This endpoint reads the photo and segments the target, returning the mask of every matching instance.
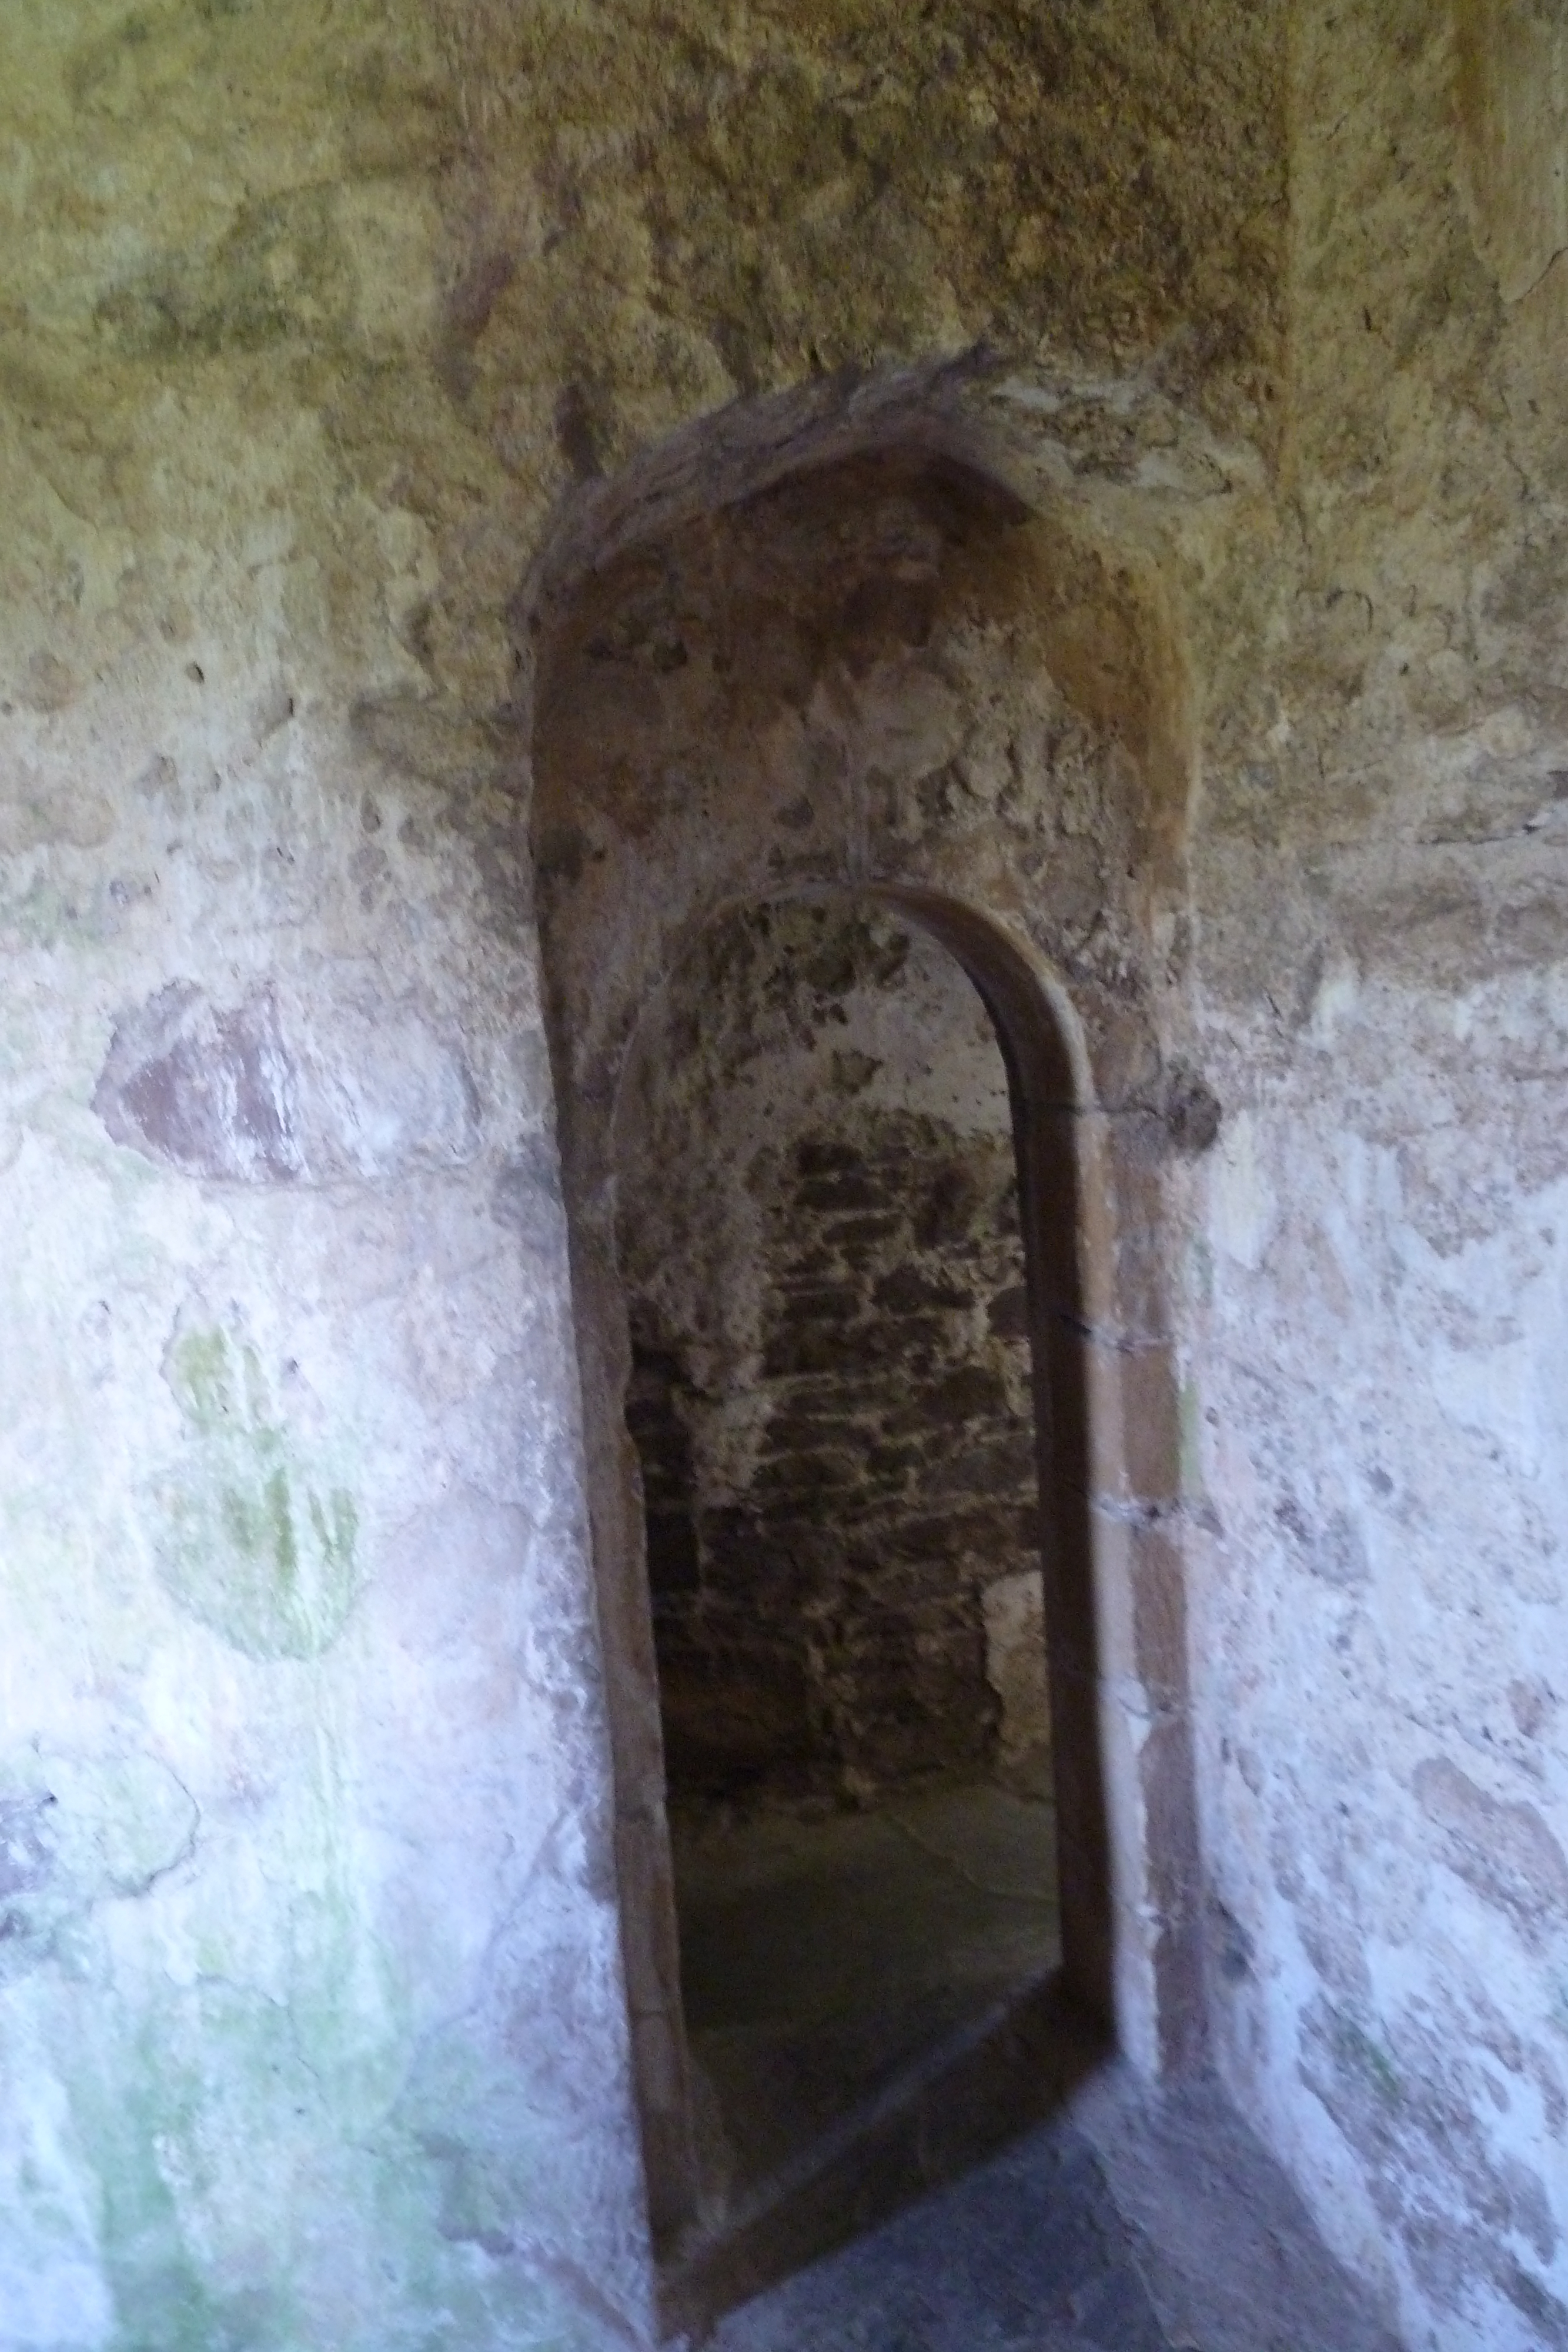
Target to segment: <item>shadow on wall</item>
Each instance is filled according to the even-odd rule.
[[[545,586],[538,612],[535,835],[540,929],[570,1232],[601,1607],[612,1688],[623,1933],[651,2206],[667,2252],[700,2233],[701,2197],[665,1811],[665,1780],[640,1480],[624,1408],[650,1407],[649,1362],[665,1344],[644,1313],[635,1335],[617,1245],[615,1110],[639,1021],[686,960],[744,930],[746,908],[856,900],[941,943],[976,983],[1005,1056],[1018,1167],[1034,1388],[1066,1993],[1149,2068],[1176,2057],[1202,2028],[1189,1895],[1195,1874],[1180,1558],[1169,1530],[1178,1455],[1161,1239],[1166,1164],[1193,1134],[1190,1093],[1162,1063],[1152,1008],[1155,921],[1177,893],[1186,788],[1171,652],[1139,575],[1039,517],[968,462],[921,446],[843,458],[660,531]],[[999,2070],[1045,2084],[1052,2065],[1042,2043]]]

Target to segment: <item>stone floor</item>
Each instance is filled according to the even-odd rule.
[[[665,2321],[672,2341],[724,2352],[1397,2352],[1319,2242],[1291,2187],[1209,2084],[1155,2096],[1108,2058],[1095,2030],[1059,1992],[1051,1806],[990,1788],[933,1791],[870,1814],[713,1823],[676,1833],[685,1994],[702,2108],[708,2213],[665,2268]]]
[[[711,2352],[1398,2352],[1398,2345],[1325,2252],[1291,2185],[1207,2084],[1153,2098],[1118,2067],[1104,2068],[1057,2116],[974,2171],[727,2315],[706,2339]]]
[[[676,1832],[685,2008],[705,2116],[706,2169],[715,2208],[752,2200],[824,2149],[833,2136],[1048,1978],[1060,1960],[1051,1806],[989,1785],[928,1791],[871,1811],[806,1821],[779,1815]]]

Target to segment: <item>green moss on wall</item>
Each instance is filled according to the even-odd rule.
[[[160,1486],[161,1531],[156,1556],[162,1582],[181,1607],[247,1655],[262,1659],[317,1657],[338,1638],[359,1591],[359,1511],[353,1494],[302,1454],[285,1425],[274,1415],[256,1349],[219,1328],[183,1331],[169,1351],[165,1373],[186,1425],[185,1449]]]

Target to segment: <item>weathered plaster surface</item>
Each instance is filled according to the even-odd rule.
[[[465,189],[473,255],[453,305],[455,364],[466,410],[522,481],[538,482],[563,457],[579,476],[610,470],[660,430],[726,398],[790,387],[811,376],[984,343],[1026,363],[1066,354],[1112,374],[1146,365],[1173,397],[1193,399],[1222,427],[1272,434],[1280,393],[1285,15],[1281,7],[1137,0],[1047,12],[1002,0],[946,0],[916,12],[880,0],[668,10],[593,5],[515,8],[506,0],[441,0],[460,103],[486,167]]]
[[[547,551],[633,536],[640,488],[693,512],[788,464],[789,435],[933,412],[1061,534],[1040,656],[1103,732],[1128,723],[1096,562],[1163,621],[1161,824],[1129,859],[1161,877],[1145,942],[1167,1118],[1225,1110],[1218,1148],[1157,1180],[1184,1390],[1184,1505],[1136,1540],[1183,1564],[1198,1786],[1214,2048],[1338,2246],[1439,2352],[1568,2343],[1568,1760],[1563,1599],[1565,584],[1562,26],[1528,0],[1238,5],[719,11],[71,0],[0,23],[0,1171],[7,1247],[0,1269],[0,2345],[500,2347],[635,2336],[647,2310],[563,1250],[519,813],[530,638],[508,635],[507,602]],[[1103,881],[1065,830],[1046,896],[1081,877],[1087,927]],[[679,437],[725,401],[799,393]],[[939,369],[983,341],[991,372]]]
[[[640,2341],[647,2324],[645,2261],[604,1807],[606,1777],[559,1217],[531,950],[507,867],[508,749],[495,730],[434,721],[427,618],[452,513],[471,510],[462,429],[434,372],[443,246],[438,178],[457,120],[437,40],[412,8],[76,7],[8,10],[0,35],[0,929],[6,971],[0,1055],[0,2344],[12,2347],[519,2346]],[[500,676],[499,577],[480,672]]]
[[[1564,1705],[1564,736],[1560,25],[1552,10],[1472,6],[1298,12],[1293,106],[1293,395],[1277,585],[1252,584],[1250,683],[1217,663],[1194,877],[1204,950],[1197,1005],[1207,1070],[1227,1105],[1227,1137],[1191,1258],[1195,1448],[1219,1531],[1194,1560],[1218,2036],[1229,2080],[1272,2131],[1343,2251],[1391,2292],[1412,2344],[1518,2347],[1568,2344],[1568,1731]]]

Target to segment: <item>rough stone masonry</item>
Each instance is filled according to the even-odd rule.
[[[1075,0],[1073,5],[538,0],[10,0],[0,27],[0,2324],[5,2352],[371,2351],[644,2344],[655,2326],[645,2184],[658,2007],[643,2002],[617,1660],[631,1636],[597,1570],[607,1504],[557,1149],[605,1114],[550,1058],[538,937],[530,803],[544,767],[673,843],[690,765],[602,773],[677,703],[756,681],[775,782],[813,740],[867,744],[865,681],[964,657],[961,737],[1014,657],[1116,785],[1083,841],[1050,744],[1012,781],[1042,822],[1031,872],[958,793],[930,821],[967,824],[962,906],[1023,956],[1074,1047],[1098,1675],[1122,2036],[1139,2063],[1205,2056],[1406,2341],[1446,2352],[1568,2346],[1568,1395],[1563,1368],[1568,1216],[1567,26],[1540,0]],[[968,469],[1026,541],[1007,601],[959,551],[936,590],[862,502],[848,520],[886,560],[859,614],[811,599],[812,642],[760,643],[719,583],[685,672],[625,646],[541,761],[535,697],[625,568],[746,548],[747,500],[900,452]],[[914,858],[854,761],[832,777],[835,858]],[[552,856],[631,875],[639,851],[559,809]],[[810,840],[784,832],[757,849],[789,896]],[[623,896],[619,977],[653,919]]]
[[[674,1803],[872,1802],[883,1790],[941,1773],[1049,1785],[1049,1738],[1032,1396],[1012,1132],[1005,1070],[983,1005],[953,958],[876,910],[852,903],[748,908],[707,934],[644,1012],[623,1092],[618,1135],[620,1258],[628,1290],[633,1356],[625,1414],[639,1452],[668,1784]]]

